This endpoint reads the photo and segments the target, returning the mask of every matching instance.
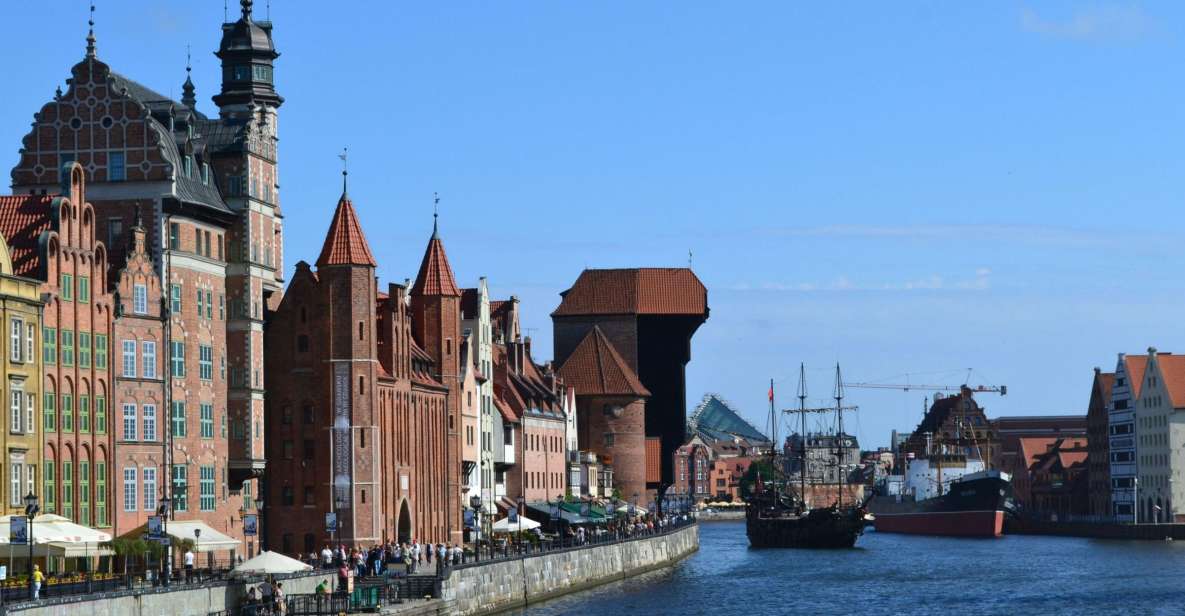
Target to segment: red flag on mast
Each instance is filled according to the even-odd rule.
[[[769,401],[772,403],[774,400],[774,387],[772,383],[772,381],[768,393]]]

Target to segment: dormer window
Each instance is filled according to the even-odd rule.
[[[203,162],[201,166],[201,179],[204,184],[209,185],[209,166],[207,162]]]
[[[184,173],[186,177],[193,178],[193,160],[192,156],[185,156],[184,161]]]
[[[236,81],[246,81],[250,79],[251,73],[251,67],[247,66],[235,66],[233,69],[233,79]]]

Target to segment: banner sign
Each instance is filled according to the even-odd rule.
[[[510,509],[508,512],[508,522],[511,524],[517,524],[519,515],[517,509]]]
[[[332,533],[337,531],[337,516],[336,512],[326,512],[325,515],[325,522],[326,532]]]
[[[253,536],[257,535],[258,527],[258,514],[247,514],[244,518],[243,527],[245,537],[246,536]]]
[[[475,521],[474,514],[473,510],[469,509],[463,509],[463,523],[466,528],[475,528]]]
[[[560,509],[559,505],[554,505],[551,510],[551,520],[559,520],[561,517]]]
[[[345,503],[346,508],[352,503],[350,488],[352,484],[352,462],[353,454],[351,428],[351,364],[343,362],[339,362],[334,365],[333,394],[333,404],[334,420],[332,434],[332,446],[335,499]]]
[[[23,516],[15,515],[10,517],[10,545],[24,545],[28,544],[28,519]]]
[[[148,516],[147,529],[148,535],[150,539],[158,539],[164,536],[162,521],[162,516],[156,515]]]

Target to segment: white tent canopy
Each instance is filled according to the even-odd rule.
[[[194,542],[196,552],[207,552],[237,549],[241,547],[241,542],[226,535],[214,529],[202,521],[196,520],[188,520],[186,521],[166,521],[167,534],[178,539],[186,539]],[[195,534],[195,530],[200,530],[200,536]]]
[[[516,532],[520,530],[528,530],[536,528],[540,526],[540,524],[526,517],[520,516],[518,520],[513,523],[509,521],[509,517],[504,518],[495,522],[492,527],[492,532]]]
[[[31,535],[34,546],[34,555],[45,556],[81,557],[91,555],[110,554],[108,550],[99,547],[102,542],[111,540],[111,534],[75,523],[64,517],[52,514],[44,514],[34,518],[31,528]],[[0,516],[0,546],[8,545],[10,541],[8,530],[12,516]],[[26,545],[8,546],[15,550],[28,550]]]
[[[233,574],[240,576],[246,576],[260,574],[277,574],[311,570],[311,566],[281,554],[271,551],[266,551],[234,567]]]

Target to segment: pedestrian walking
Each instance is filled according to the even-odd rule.
[[[33,582],[33,600],[39,600],[40,591],[45,578],[38,565],[35,564],[33,568],[32,578]]]

